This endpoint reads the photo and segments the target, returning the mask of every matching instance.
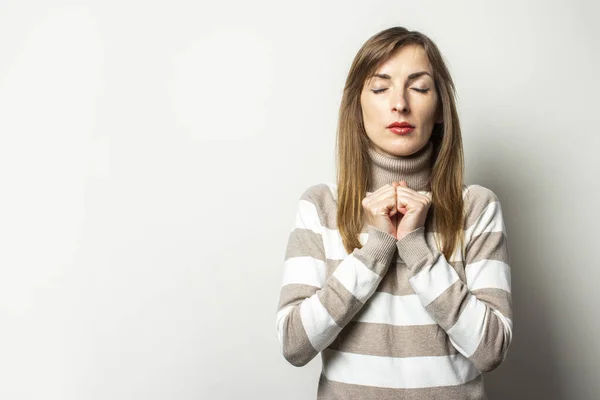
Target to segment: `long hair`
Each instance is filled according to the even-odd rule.
[[[345,84],[339,111],[336,144],[336,158],[338,198],[337,219],[339,231],[346,251],[350,253],[356,248],[363,248],[358,238],[363,226],[364,211],[361,203],[367,192],[371,168],[370,159],[367,151],[370,141],[365,131],[360,100],[361,93],[366,79],[401,46],[408,44],[417,44],[423,48],[433,69],[435,85],[442,107],[443,123],[435,123],[430,140],[433,142],[433,160],[430,178],[432,200],[426,223],[431,225],[442,241],[443,247],[435,240],[439,249],[449,261],[457,246],[464,246],[463,236],[464,208],[462,193],[463,188],[464,162],[460,125],[455,100],[456,93],[454,84],[441,54],[434,42],[424,34],[401,27],[392,27],[376,34],[365,42],[356,55],[350,68]]]

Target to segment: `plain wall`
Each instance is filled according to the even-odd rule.
[[[500,197],[506,224],[511,261],[515,338],[505,363],[484,378],[491,399],[596,399],[600,390],[598,255],[600,144],[598,128],[599,53],[598,3],[589,1],[424,1],[321,2],[73,1],[8,1],[0,2],[0,398],[12,400],[189,399],[314,399],[321,365],[319,356],[301,369],[288,364],[281,354],[274,327],[285,249],[299,195],[310,185],[335,181],[335,131],[343,84],[355,53],[370,36],[395,24],[423,32],[435,41],[445,57],[457,87],[468,184],[482,184]]]

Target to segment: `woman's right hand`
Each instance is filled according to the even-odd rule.
[[[365,211],[366,223],[392,235],[396,238],[397,200],[397,194],[396,187],[400,184],[395,181],[391,184],[387,184],[378,189],[374,192],[369,194],[363,199],[361,203]]]

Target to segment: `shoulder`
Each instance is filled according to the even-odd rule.
[[[498,196],[490,189],[484,186],[477,184],[472,184],[466,186],[463,190],[463,196],[465,200],[465,203],[482,202],[486,203],[499,201]]]
[[[476,184],[472,184],[463,189],[464,206],[465,216],[465,223],[466,227],[470,227],[480,219],[480,217],[487,213],[491,216],[499,213],[501,209],[499,198],[493,190],[484,186]]]
[[[316,183],[318,184],[311,185],[304,189],[299,199],[301,212],[312,214],[319,219],[322,225],[327,226],[333,226],[335,223],[335,218],[337,210],[337,186],[333,183]]]
[[[302,200],[307,201],[321,208],[325,207],[326,208],[333,206],[337,203],[337,188],[335,184],[331,183],[318,183],[305,188],[299,199]]]

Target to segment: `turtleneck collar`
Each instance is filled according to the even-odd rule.
[[[368,149],[368,153],[371,161],[371,171],[369,179],[367,191],[372,193],[386,184],[390,184],[394,181],[399,181],[403,180],[407,182],[409,188],[418,191],[431,191],[430,178],[433,148],[433,143],[429,140],[426,146],[414,154],[407,156],[394,156],[379,154],[371,145]]]

